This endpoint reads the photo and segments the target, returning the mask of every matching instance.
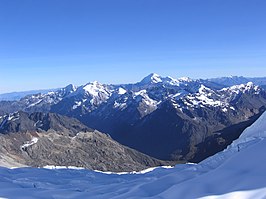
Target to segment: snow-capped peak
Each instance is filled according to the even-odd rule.
[[[85,94],[90,96],[93,99],[90,99],[91,106],[92,105],[98,105],[105,101],[111,96],[111,92],[106,85],[104,85],[96,81],[89,83],[82,87],[81,88],[84,93],[85,90]]]
[[[191,78],[187,77],[182,77],[178,78],[178,81],[183,82],[193,82],[193,80]]]
[[[248,87],[250,87],[254,86],[254,83],[253,82],[249,82],[245,85]]]
[[[160,75],[159,77],[159,75],[155,73],[151,73],[151,74],[145,77],[140,83],[143,84],[150,84],[150,83],[154,84],[162,82],[162,79]]]
[[[180,81],[169,76],[168,76],[164,78],[163,77],[163,81],[164,83],[176,86],[179,86],[180,85]]]
[[[248,91],[253,90],[257,93],[260,91],[260,87],[255,85],[254,84],[253,82],[249,82],[245,84],[236,85],[222,89],[222,91],[232,91],[237,93],[241,91],[242,92],[244,93]]]
[[[139,96],[143,96],[147,94],[147,90],[141,90],[137,92],[135,92],[133,93],[133,97]]]
[[[212,90],[211,89],[207,87],[202,84],[201,85],[199,89],[199,93],[202,93],[200,94],[208,92],[212,92]]]
[[[70,92],[75,92],[77,88],[75,88],[77,87],[72,84],[70,84],[64,88],[66,92],[72,93]]]
[[[91,95],[94,96],[98,96],[98,95],[100,92],[105,94],[108,95],[109,95],[107,91],[105,89],[103,85],[96,81],[89,83],[84,86],[83,89],[85,91]]]
[[[176,79],[173,78],[169,76],[165,77],[161,77],[161,76],[155,73],[151,73],[151,74],[145,77],[145,78],[139,83],[143,85],[152,84],[163,83],[165,85],[180,86],[180,83],[190,83],[194,81],[188,77],[183,77]]]

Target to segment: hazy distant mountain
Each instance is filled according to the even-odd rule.
[[[226,86],[231,86],[239,84],[245,84],[249,82],[252,82],[257,85],[265,87],[266,85],[266,77],[260,77],[254,78],[239,76],[230,76],[232,77],[228,77],[214,78],[208,79],[208,81],[220,84]]]
[[[46,89],[44,90],[38,90],[24,91],[18,92],[4,93],[0,94],[0,101],[12,101],[19,100],[24,97],[28,95],[31,95],[40,93],[45,94],[49,92],[59,90],[57,89]]]
[[[27,96],[16,102],[0,102],[0,114],[8,113],[20,110],[28,112],[52,112],[57,113],[78,119],[88,126],[109,134],[116,140],[123,144],[160,159],[171,160],[187,160],[197,162],[223,149],[241,134],[242,130],[254,122],[257,117],[265,110],[266,104],[266,91],[259,86],[250,82],[243,84],[241,83],[247,79],[241,77],[237,78],[231,77],[227,80],[232,80],[230,84],[238,83],[237,85],[229,86],[223,85],[226,81],[202,80],[193,80],[189,78],[182,78],[176,79],[169,77],[162,77],[156,74],[150,74],[141,81],[135,84],[109,85],[102,84],[98,82],[92,82],[82,86],[77,87],[70,85],[57,91],[41,94]],[[259,80],[263,83],[263,79]]]

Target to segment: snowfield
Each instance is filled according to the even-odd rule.
[[[243,199],[248,198],[266,198],[266,157],[265,153],[266,149],[266,113],[264,113],[253,125],[245,130],[238,140],[234,141],[227,149],[213,156],[198,164],[188,164],[178,165],[173,168],[161,168],[151,169],[144,172],[127,174],[104,173],[82,169],[69,169],[52,167],[42,168],[15,168],[17,169],[0,168],[0,197],[5,198],[17,198],[21,199],[40,198],[46,199],[51,198],[59,199],[74,198],[91,198],[100,199],[105,198],[109,199],[128,198],[132,198],[172,199],[180,198],[184,199],[201,198],[209,199],[218,198],[239,198]]]

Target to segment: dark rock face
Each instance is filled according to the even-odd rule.
[[[134,150],[126,147],[113,140],[110,136],[93,130],[80,123],[78,120],[59,115],[52,113],[35,113],[29,114],[21,112],[10,115],[3,119],[2,118],[0,139],[1,143],[0,150],[0,157],[7,156],[15,162],[22,164],[36,167],[40,167],[48,165],[85,167],[85,168],[104,171],[137,171],[152,167],[171,163],[164,162],[150,157]]]
[[[55,131],[62,132],[67,132],[71,135],[73,136],[79,132],[82,131],[86,132],[87,131],[91,131],[91,129],[86,126],[78,121],[77,119],[71,118],[70,118],[53,113],[43,113],[39,112],[30,114],[25,112],[20,111],[15,113],[11,114],[5,116],[0,119],[0,133],[4,134],[8,133],[23,132],[28,132],[47,131],[51,129]]]
[[[236,116],[233,112],[222,115],[219,111],[202,110],[188,113],[188,115],[180,112],[174,108],[172,108],[166,105],[157,109],[155,112],[136,123],[126,131],[121,130],[113,134],[114,138],[123,144],[136,149],[151,156],[161,159],[168,160],[183,160],[193,162],[198,162],[226,148],[231,142],[239,137],[243,130],[254,122],[263,112],[265,108],[258,109],[253,113],[247,112],[237,115]],[[244,115],[249,115],[250,117],[243,119]],[[198,115],[204,115],[204,118],[203,118]],[[193,118],[189,117],[193,114]],[[237,122],[243,120],[245,122]]]

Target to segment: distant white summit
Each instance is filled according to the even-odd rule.
[[[161,82],[162,82],[162,77],[159,75],[155,73],[151,73],[151,74],[145,77],[140,83],[143,84],[152,84],[150,83],[155,84]]]
[[[176,79],[169,76],[165,77],[163,77],[155,73],[152,73],[150,74],[144,78],[139,82],[140,85],[157,84],[159,83],[172,85],[177,86],[181,85],[179,84],[181,83],[188,82],[192,82],[193,80],[191,78],[187,77],[183,77]]]

